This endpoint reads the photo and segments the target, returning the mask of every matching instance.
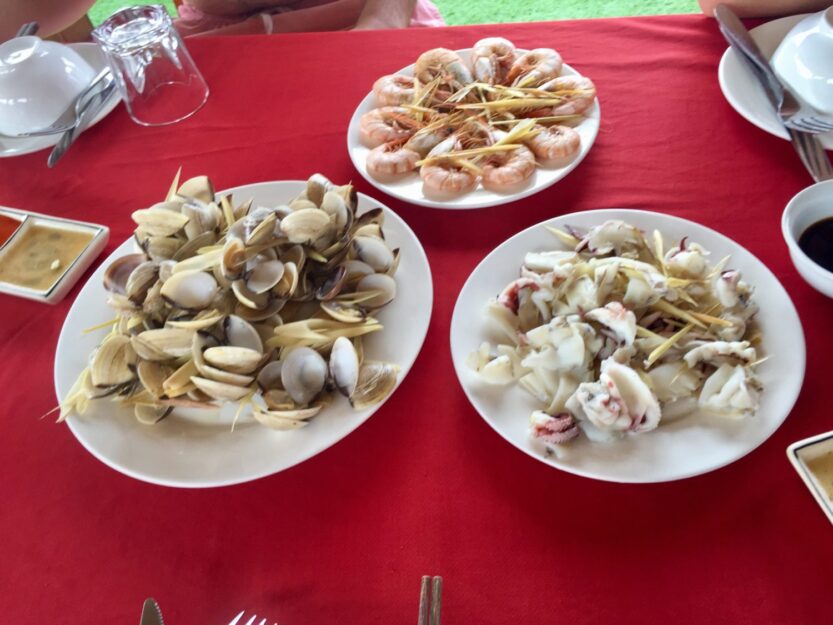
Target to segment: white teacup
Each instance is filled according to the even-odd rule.
[[[815,262],[798,245],[801,234],[809,227],[819,221],[833,217],[833,179],[812,185],[803,190],[791,199],[783,212],[781,225],[782,233],[789,250],[790,256],[799,274],[814,288],[828,297],[833,298],[833,273]]]
[[[15,135],[42,129],[52,124],[95,77],[95,71],[80,55],[67,46],[55,42],[45,41],[35,36],[12,38],[0,46],[0,134]]]
[[[776,74],[789,88],[819,112],[833,116],[833,6],[824,11],[807,16],[792,28],[783,40],[772,57],[772,64]]]

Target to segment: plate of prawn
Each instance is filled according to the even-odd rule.
[[[453,209],[473,209],[505,204],[541,191],[562,179],[582,161],[595,141],[600,122],[600,111],[594,83],[563,62],[557,51],[550,49],[520,50],[503,38],[489,38],[476,42],[473,48],[454,51],[438,48],[424,52],[413,65],[379,78],[355,111],[348,128],[347,143],[351,159],[362,176],[376,188],[403,201],[427,207]]]
[[[805,372],[805,343],[801,323],[790,297],[772,272],[759,260],[733,240],[700,224],[665,214],[625,209],[601,209],[560,216],[524,230],[497,247],[476,267],[460,292],[451,321],[451,350],[456,373],[466,395],[481,417],[510,444],[540,461],[567,472],[594,479],[625,483],[663,482],[700,475],[735,462],[765,442],[787,418],[800,392]],[[635,245],[622,251],[630,232]],[[609,247],[600,245],[610,232]]]

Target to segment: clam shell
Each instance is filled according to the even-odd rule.
[[[315,298],[325,301],[333,298],[340,293],[344,286],[346,277],[346,269],[342,266],[338,266],[323,280],[315,290]]]
[[[190,378],[198,373],[195,365],[192,360],[188,360],[168,377],[163,383],[165,394],[169,397],[174,397],[186,394],[194,388]]]
[[[202,332],[195,334],[192,350],[192,360],[197,370],[202,377],[224,383],[237,386],[248,386],[254,381],[254,377],[224,370],[216,368],[206,363],[204,359],[204,349],[217,345],[217,340],[212,336]]]
[[[138,378],[145,390],[149,392],[154,397],[158,399],[165,394],[164,382],[172,373],[172,369],[157,362],[143,360],[138,363],[137,372]]]
[[[139,304],[143,302],[149,290],[158,279],[159,269],[158,263],[153,261],[147,261],[138,265],[129,275],[125,287],[125,295],[133,302]]]
[[[291,243],[306,243],[315,241],[322,237],[330,229],[330,219],[328,214],[322,210],[317,208],[304,208],[293,212],[284,218],[281,222],[281,229]]]
[[[358,356],[352,342],[348,339],[342,336],[337,338],[333,344],[329,360],[329,370],[330,376],[337,390],[346,397],[350,397],[356,389],[359,375],[359,363]]]
[[[304,420],[313,416],[320,410],[320,407],[300,410],[286,411],[264,411],[256,410],[252,413],[255,419],[263,425],[272,429],[284,431],[298,429],[306,426],[308,422]]]
[[[157,207],[137,210],[132,213],[132,219],[150,236],[156,236],[165,237],[173,235],[180,231],[185,225],[189,221],[188,217],[178,212]]]
[[[132,339],[135,351],[143,358],[150,360],[163,360],[173,358],[179,358],[190,353],[193,340],[193,331],[179,328],[161,328],[143,331]],[[159,354],[163,357],[153,357]],[[141,350],[137,343],[142,345]],[[145,347],[149,348],[146,353]]]
[[[181,239],[171,236],[149,236],[142,240],[141,247],[150,259],[156,261],[162,261],[173,258],[177,254],[183,243]]]
[[[139,403],[134,405],[134,415],[139,422],[145,425],[152,425],[158,422],[170,414],[173,409],[173,406],[168,406],[152,404],[143,404]]]
[[[327,363],[319,353],[309,347],[301,347],[291,350],[284,360],[281,370],[281,380],[284,388],[298,405],[305,406],[311,402],[323,389],[326,382],[328,371]]]
[[[297,198],[289,202],[288,207],[294,211],[301,210],[301,209],[318,208],[319,204],[310,200],[306,198]]]
[[[204,203],[208,203],[214,201],[214,190],[213,185],[207,176],[197,176],[187,180],[178,188],[177,195],[187,198],[193,198]]]
[[[395,279],[386,274],[379,273],[366,276],[359,281],[356,286],[356,293],[365,292],[378,291],[377,295],[364,301],[363,305],[373,308],[377,308],[385,305],[395,298],[397,287]]]
[[[121,335],[109,335],[94,354],[90,367],[90,376],[92,384],[97,387],[106,387],[128,383],[135,379],[135,367],[137,356],[128,337]]]
[[[234,315],[229,315],[224,322],[224,327],[226,342],[231,346],[248,348],[262,354],[263,352],[263,344],[259,333],[251,324],[241,317]]]
[[[224,246],[221,256],[220,266],[224,277],[231,281],[239,279],[245,270],[246,264],[246,253],[245,246],[242,240],[235,238],[229,238]]]
[[[208,204],[200,202],[186,202],[182,207],[181,212],[188,220],[184,227],[184,231],[188,240],[192,240],[206,233],[214,231],[218,226],[222,217],[220,210],[213,202]]]
[[[332,182],[323,175],[319,173],[314,174],[308,179],[304,196],[317,206],[321,205],[325,193],[330,190],[333,186]]]
[[[367,311],[358,306],[347,304],[340,302],[331,300],[329,301],[322,301],[320,306],[323,311],[333,319],[347,323],[358,323],[365,320],[367,316]]]
[[[238,386],[204,378],[193,376],[191,379],[195,386],[207,395],[217,400],[230,401],[237,401],[241,399],[252,391],[247,387]]]
[[[174,306],[188,310],[199,310],[209,306],[218,293],[218,283],[212,275],[204,271],[191,270],[174,273],[162,286],[161,295]]]
[[[399,370],[398,366],[390,363],[375,361],[365,361],[361,367],[356,389],[350,398],[350,402],[354,409],[361,410],[368,408],[382,401],[392,392],[396,385]]]
[[[258,310],[250,308],[238,302],[234,309],[234,314],[252,323],[256,322],[267,321],[277,316],[277,313],[282,310],[286,302],[284,299],[272,299],[265,308]]]
[[[111,263],[107,268],[104,274],[103,280],[104,288],[112,293],[125,295],[127,282],[132,272],[140,265],[146,261],[145,254],[131,254],[120,257]]]
[[[281,279],[284,273],[284,264],[279,260],[258,260],[266,257],[258,256],[251,272],[246,279],[246,286],[253,292],[257,294],[265,293],[275,287]]]
[[[239,303],[246,307],[257,310],[262,310],[268,306],[270,299],[270,293],[256,293],[249,289],[244,280],[237,280],[232,283],[232,290]]]
[[[243,375],[253,373],[260,365],[264,359],[263,354],[258,351],[244,347],[226,346],[219,346],[215,347],[210,347],[203,352],[203,357],[207,363],[222,370]]]
[[[357,258],[370,266],[377,272],[384,272],[388,270],[392,264],[394,259],[392,251],[383,240],[376,237],[364,236],[354,237],[353,245]]]
[[[264,391],[268,391],[282,389],[281,374],[281,370],[283,365],[283,361],[274,361],[267,364],[262,368],[257,377],[258,384]]]
[[[180,261],[187,259],[195,255],[202,248],[213,246],[217,242],[218,238],[216,232],[208,231],[194,237],[182,244],[173,256],[173,260]]]
[[[246,246],[252,246],[264,244],[276,238],[276,227],[278,224],[278,216],[270,210],[255,227],[251,231],[245,239]]]
[[[299,274],[298,269],[295,263],[290,261],[283,264],[283,272],[281,277],[273,289],[274,294],[278,297],[284,299],[292,298],[297,288],[299,281]]]

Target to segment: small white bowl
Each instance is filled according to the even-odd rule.
[[[808,16],[795,25],[782,41],[771,60],[775,72],[784,83],[807,103],[821,113],[833,115],[833,46],[833,6],[826,10]]]
[[[812,185],[803,190],[791,199],[783,212],[781,224],[783,236],[787,244],[792,261],[800,275],[817,290],[827,296],[833,298],[833,273],[823,268],[808,257],[799,247],[798,240],[802,233],[810,226],[823,219],[833,217],[833,179]]]
[[[11,39],[0,45],[0,134],[15,135],[42,129],[50,125],[68,108],[75,98],[95,77],[95,71],[77,52],[65,45],[31,36]]]
[[[833,524],[833,498],[831,498],[831,492],[822,481],[817,472],[813,470],[813,461],[829,454],[833,454],[833,432],[829,432],[793,443],[787,449],[787,456],[818,503],[829,519]]]

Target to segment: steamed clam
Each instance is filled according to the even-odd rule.
[[[381,208],[357,214],[357,194],[351,185],[336,185],[320,174],[314,174],[299,197],[277,207],[256,206],[251,200],[235,206],[230,196],[216,197],[211,181],[203,175],[179,184],[178,175],[164,201],[134,212],[137,253],[115,260],[105,273],[105,286],[117,318],[61,407],[61,419],[84,410],[91,400],[108,396],[132,406],[137,419],[144,424],[156,424],[179,406],[212,407],[230,402],[239,404],[238,415],[247,415],[271,429],[290,430],[304,426],[338,396],[344,396],[357,411],[382,401],[397,385],[397,365],[364,360],[363,336],[383,329],[374,314],[396,297],[399,252],[386,242]]]

